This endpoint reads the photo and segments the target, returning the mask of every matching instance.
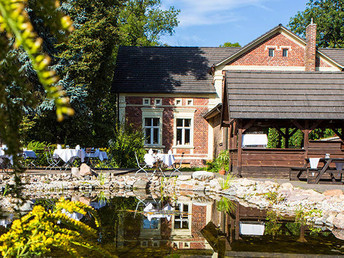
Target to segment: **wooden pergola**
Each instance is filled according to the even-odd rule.
[[[224,90],[223,106],[221,115],[222,127],[229,127],[228,140],[231,162],[231,169],[239,175],[252,176],[288,176],[290,167],[303,166],[307,158],[323,156],[326,152],[336,157],[344,157],[342,150],[344,121],[344,74],[340,72],[334,73],[306,72],[257,72],[231,71],[226,73],[226,78]],[[248,131],[252,132],[263,131],[269,128],[274,128],[283,136],[285,143],[285,149],[247,148],[242,148],[242,136]],[[340,139],[339,141],[309,141],[309,133],[318,128],[324,129],[329,128],[333,130]],[[291,136],[300,129],[304,137],[302,149],[289,148],[288,143]]]

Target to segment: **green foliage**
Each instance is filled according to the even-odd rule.
[[[276,211],[270,210],[267,211],[266,219],[267,221],[265,225],[265,235],[270,235],[274,238],[278,235],[282,233],[281,230],[282,223],[279,223],[279,215]]]
[[[122,45],[131,46],[153,46],[160,45],[159,40],[161,35],[167,34],[171,35],[174,33],[174,29],[178,24],[177,16],[180,11],[171,6],[168,10],[160,10],[161,0],[128,0],[124,2],[123,7],[119,13],[118,17],[119,31],[121,43]]]
[[[224,212],[233,213],[236,207],[234,202],[233,202],[229,199],[225,197],[222,197],[220,201],[217,202],[217,210],[221,212]]]
[[[269,128],[268,133],[268,148],[280,148],[281,146],[281,142],[282,138],[277,129],[273,128]]]
[[[217,172],[222,169],[226,170],[227,172],[229,169],[229,165],[230,159],[229,154],[229,150],[224,150],[219,153],[219,154],[212,162],[208,162],[207,165],[207,170],[210,171]]]
[[[295,33],[305,38],[306,27],[310,24],[312,17],[317,26],[317,46],[320,47],[340,48],[344,47],[344,0],[309,0],[309,1],[305,10],[292,17],[288,25],[291,30]]]
[[[229,189],[231,185],[233,180],[236,178],[235,175],[231,174],[227,174],[226,178],[225,179],[221,178],[218,179],[223,190]]]
[[[306,225],[308,220],[313,218],[316,217],[321,217],[323,211],[315,209],[310,210],[306,210],[300,205],[296,211],[295,212],[295,221],[301,224],[302,225]]]
[[[241,47],[241,45],[237,42],[233,43],[229,42],[225,42],[224,44],[219,46],[220,47]]]
[[[58,143],[78,144],[86,146],[103,147],[107,145],[108,140],[112,138],[113,129],[117,122],[117,103],[116,95],[110,92],[111,84],[114,74],[117,51],[119,45],[145,46],[158,45],[160,36],[164,34],[172,34],[178,23],[177,18],[178,12],[172,7],[167,10],[160,9],[160,0],[137,0],[79,1],[69,0],[63,1],[61,9],[73,18],[75,30],[68,38],[67,42],[57,45],[54,40],[62,35],[58,33],[51,34],[40,22],[42,16],[35,6],[35,0],[30,0],[31,16],[35,18],[35,25],[48,44],[47,50],[55,58],[53,67],[61,77],[60,81],[70,98],[72,107],[76,110],[76,114],[62,123],[57,123],[53,118],[53,107],[51,102],[39,98],[41,102],[35,111],[39,116],[30,116],[36,122],[27,135],[28,139]]]
[[[90,240],[95,240],[98,236],[96,230],[77,220],[70,218],[66,213],[78,212],[84,215],[90,214],[95,220],[96,227],[100,227],[100,222],[96,211],[92,208],[80,202],[72,202],[61,198],[55,205],[53,212],[47,211],[40,205],[35,206],[32,211],[20,219],[14,221],[9,231],[0,237],[0,243],[2,243],[0,249],[4,257],[27,257],[42,256],[51,252],[53,248],[57,248],[73,256],[79,256],[78,249],[83,248],[95,251],[101,256],[110,257],[111,255],[99,246],[92,243]]]
[[[132,125],[126,125],[117,125],[116,130],[114,134],[114,138],[109,141],[109,152],[117,165],[122,168],[125,167],[136,167],[135,151],[139,158],[143,156],[145,152],[143,142],[144,144],[144,136],[142,130],[136,128]]]
[[[19,128],[25,111],[34,108],[36,104],[36,94],[32,93],[33,89],[24,70],[21,66],[22,57],[17,50],[20,46],[21,53],[26,53],[26,61],[30,62],[36,73],[37,82],[40,82],[43,87],[42,94],[46,91],[47,98],[51,100],[56,106],[56,113],[53,117],[57,115],[57,119],[61,122],[65,115],[70,115],[75,112],[69,107],[69,100],[66,95],[61,86],[56,84],[58,80],[56,73],[49,68],[51,58],[42,52],[42,45],[43,41],[34,30],[30,17],[25,8],[28,1],[4,0],[0,0],[0,90],[0,131],[1,139],[8,147],[7,154],[13,155],[13,162],[15,186],[13,190],[16,197],[21,197],[20,179],[18,174],[23,171],[21,164],[21,158],[17,154],[21,151],[20,134]],[[68,16],[64,16],[59,12],[54,12],[49,14],[58,28],[64,29],[64,33],[72,30],[71,22]],[[47,0],[45,1],[37,1],[42,8],[43,12],[47,10],[55,10],[55,5],[59,3],[54,0]]]
[[[327,138],[335,136],[335,134],[333,130],[331,129],[314,129],[309,135],[309,139],[314,140],[325,138]],[[339,130],[340,132],[342,131],[340,130]]]

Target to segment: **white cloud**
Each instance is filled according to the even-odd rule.
[[[272,1],[277,1],[275,0],[164,0],[162,7],[167,9],[170,6],[175,6],[176,8],[182,10],[178,18],[180,22],[179,27],[185,27],[199,25],[206,25],[221,24],[240,20],[243,18],[241,16],[235,13],[235,9],[246,7],[253,6],[264,9],[268,9],[264,5],[265,2]]]

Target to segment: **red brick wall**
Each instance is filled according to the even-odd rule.
[[[173,112],[174,108],[182,108],[196,110],[194,117],[194,124],[193,139],[194,145],[193,154],[191,154],[190,149],[176,149],[177,154],[185,153],[183,163],[188,163],[192,166],[203,166],[207,157],[208,151],[208,122],[201,116],[208,111],[208,107],[209,98],[178,98],[183,100],[183,106],[174,106],[175,100],[177,98],[166,97],[157,97],[162,99],[162,106],[158,106],[158,108],[163,108],[162,143],[165,146],[164,153],[171,149],[173,145],[174,123],[174,119]],[[125,115],[129,123],[133,123],[137,128],[142,128],[142,113],[141,108],[147,108],[150,106],[143,106],[143,97],[126,96],[126,113]],[[186,99],[193,99],[193,106],[186,106]],[[204,154],[198,159],[189,159],[195,154]],[[151,100],[151,107],[154,103],[154,97],[149,97]]]
[[[252,65],[257,66],[261,65],[262,66],[304,66],[305,54],[305,48],[301,47],[301,46],[280,33],[277,33],[266,40],[257,46],[247,53],[246,53],[234,60],[227,65],[244,66],[248,66]],[[269,57],[268,53],[270,48],[275,48],[275,53],[274,57]],[[288,57],[282,57],[283,48],[288,48]],[[320,62],[321,67],[327,67],[330,66],[323,62]]]

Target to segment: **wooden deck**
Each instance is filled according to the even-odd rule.
[[[241,162],[241,169],[240,174],[244,177],[254,177],[259,178],[263,177],[270,178],[290,178],[296,180],[296,179],[307,180],[307,159],[316,157],[320,158],[325,156],[325,154],[330,154],[331,158],[344,158],[344,154],[343,143],[340,141],[329,142],[323,141],[310,141],[309,144],[308,150],[302,149],[276,149],[254,148],[241,148],[241,161],[239,162],[238,157],[238,149],[230,149],[231,166],[233,173],[239,173],[239,164]],[[335,168],[333,163],[330,168]],[[298,172],[300,175],[297,177]]]

